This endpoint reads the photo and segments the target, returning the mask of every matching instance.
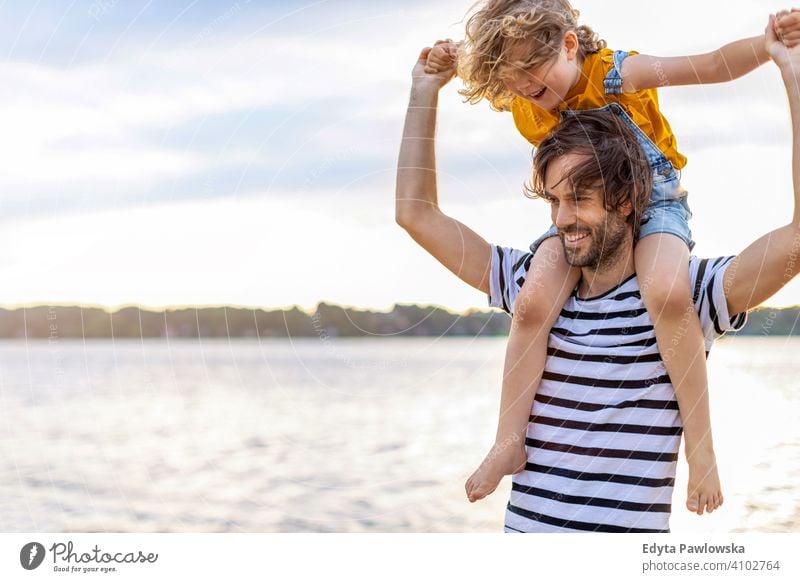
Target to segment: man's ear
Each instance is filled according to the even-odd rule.
[[[618,210],[623,216],[628,217],[633,211],[633,206],[629,198],[617,208]]]

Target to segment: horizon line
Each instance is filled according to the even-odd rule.
[[[403,302],[393,303],[390,308],[364,307],[319,300],[312,308],[307,308],[297,304],[274,306],[261,306],[231,303],[223,304],[174,304],[163,306],[156,306],[134,303],[127,303],[112,305],[74,302],[30,303],[0,303],[0,309],[8,311],[42,308],[62,308],[75,307],[83,309],[96,309],[111,313],[115,313],[127,309],[137,309],[154,313],[184,310],[221,309],[231,309],[261,311],[285,311],[297,309],[311,316],[322,305],[326,305],[356,311],[388,314],[398,307],[414,307],[435,309],[454,314],[491,313],[502,310],[498,308],[485,307],[487,308],[472,307],[460,310],[432,303],[407,303]],[[800,304],[792,307],[800,308]]]
[[[73,302],[0,303],[0,309],[8,311],[42,308],[65,308],[74,307],[84,309],[98,309],[110,313],[114,313],[127,309],[137,309],[154,313],[185,310],[220,309],[229,309],[263,311],[286,311],[296,309],[312,316],[321,305],[325,305],[357,311],[388,314],[398,307],[414,307],[441,310],[453,314],[488,313],[503,311],[499,308],[487,307],[471,307],[464,309],[457,309],[433,303],[412,303],[401,302],[393,303],[390,308],[367,307],[344,304],[320,300],[310,309],[297,304],[273,306],[238,304],[234,303],[220,304],[211,303],[207,304],[174,304],[163,306],[157,306],[134,303],[126,303],[114,305]],[[766,304],[752,308],[749,312],[766,309],[783,310],[800,309],[800,304],[777,306]]]

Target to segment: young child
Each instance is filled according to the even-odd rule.
[[[469,19],[464,42],[439,41],[430,52],[425,72],[439,73],[456,65],[466,87],[462,93],[472,104],[486,98],[496,111],[511,111],[518,131],[535,147],[548,136],[564,116],[575,110],[610,109],[631,126],[652,165],[653,185],[649,207],[643,213],[635,251],[635,265],[643,300],[654,325],[658,348],[676,393],[683,426],[689,477],[686,507],[699,515],[717,509],[723,501],[711,435],[704,342],[689,283],[688,255],[694,245],[688,223],[691,214],[678,175],[686,163],[667,121],[659,109],[656,87],[716,83],[738,78],[769,60],[764,35],[740,40],[704,55],[663,58],[609,49],[590,27],[578,24],[578,13],[567,0],[489,0]],[[549,331],[579,279],[580,267],[591,264],[592,256],[585,256],[593,233],[578,226],[563,233],[552,227],[531,245],[533,256],[527,280],[517,300],[506,356],[500,415],[495,443],[465,486],[471,503],[493,492],[504,475],[522,471],[526,463],[525,438],[535,395],[546,363]],[[800,31],[800,13],[780,13],[771,23],[787,45],[796,44]]]

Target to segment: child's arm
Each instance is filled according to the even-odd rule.
[[[623,93],[632,93],[643,90],[668,86],[721,83],[741,77],[769,60],[769,56],[764,45],[765,41],[764,36],[760,35],[730,43],[712,52],[704,54],[678,57],[658,57],[642,54],[630,56],[623,61],[621,73],[623,81],[622,88]]]
[[[712,52],[698,55],[677,57],[656,57],[648,55],[633,55],[623,61],[621,74],[623,79],[622,92],[627,93],[673,85],[711,84],[734,80],[748,73],[769,60],[770,56],[765,46],[765,38],[764,34],[757,36],[732,42]],[[790,47],[797,43],[800,38],[800,11],[794,10],[780,12],[774,21],[775,33]]]

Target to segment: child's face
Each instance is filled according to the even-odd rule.
[[[511,93],[529,101],[546,110],[554,110],[563,102],[571,89],[577,82],[581,73],[577,57],[577,38],[570,31],[566,36],[561,50],[558,55],[541,65],[526,69],[513,70],[503,81],[505,86]],[[527,43],[522,43],[510,51],[507,59],[511,62],[526,61],[526,53],[531,49]]]

